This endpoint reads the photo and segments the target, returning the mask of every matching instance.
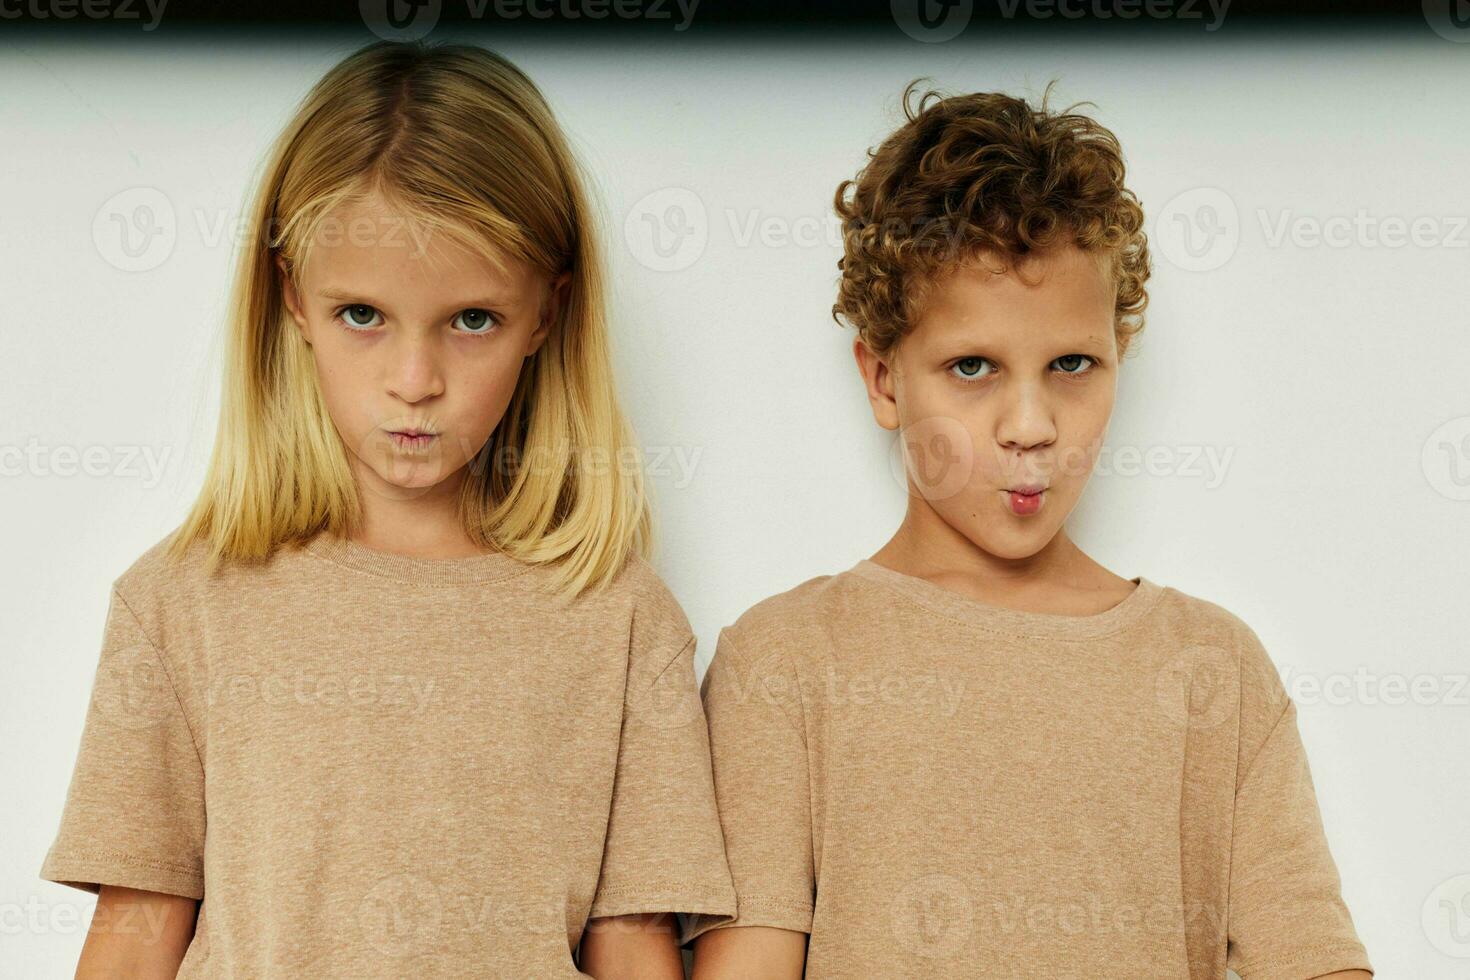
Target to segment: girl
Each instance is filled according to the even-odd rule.
[[[188,518],[115,580],[91,704],[62,822],[41,876],[100,894],[79,977],[683,976],[669,912],[730,919],[735,905],[709,774],[707,737],[693,670],[694,637],[680,607],[649,566],[649,507],[611,380],[600,260],[587,201],[566,142],[538,89],[509,62],[480,48],[379,42],[345,59],[316,85],[276,145],[250,216],[256,235],[240,257],[219,435],[205,488]]]

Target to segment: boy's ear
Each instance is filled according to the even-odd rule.
[[[854,342],[853,353],[864,382],[875,419],[883,429],[894,430],[899,428],[900,422],[894,394],[893,376],[887,361],[891,358],[892,348],[888,356],[874,353],[860,337]]]
[[[306,342],[311,343],[308,326],[294,282],[283,254],[278,251],[273,255],[282,293],[283,302]]]
[[[529,357],[537,351],[549,334],[552,325],[558,322],[569,291],[570,270],[564,270],[551,281],[541,317],[535,329],[529,338],[525,356]]]

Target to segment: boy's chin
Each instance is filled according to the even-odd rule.
[[[971,538],[976,547],[997,558],[1008,560],[1024,560],[1033,557],[1045,549],[1056,535],[1052,533],[1043,535],[1035,531],[1031,531],[1021,534],[1000,536],[990,535],[977,539]]]
[[[1034,515],[1020,519],[1002,508],[989,512],[972,512],[945,518],[946,522],[981,551],[998,558],[1009,560],[1022,560],[1032,557],[1046,548],[1056,536],[1061,525],[1050,516]]]

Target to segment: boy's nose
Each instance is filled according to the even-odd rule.
[[[1004,400],[997,423],[996,439],[1005,447],[1025,449],[1044,444],[1054,439],[1056,434],[1052,411],[1044,396],[1032,385],[1019,385],[1014,388]]]

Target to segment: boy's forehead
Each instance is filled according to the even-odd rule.
[[[1090,256],[1073,257],[1049,259],[996,273],[991,266],[969,263],[945,271],[926,291],[923,306],[906,339],[923,348],[967,343],[1014,344],[1033,340],[1040,342],[1104,343],[1113,326],[1114,298],[1111,282]]]

